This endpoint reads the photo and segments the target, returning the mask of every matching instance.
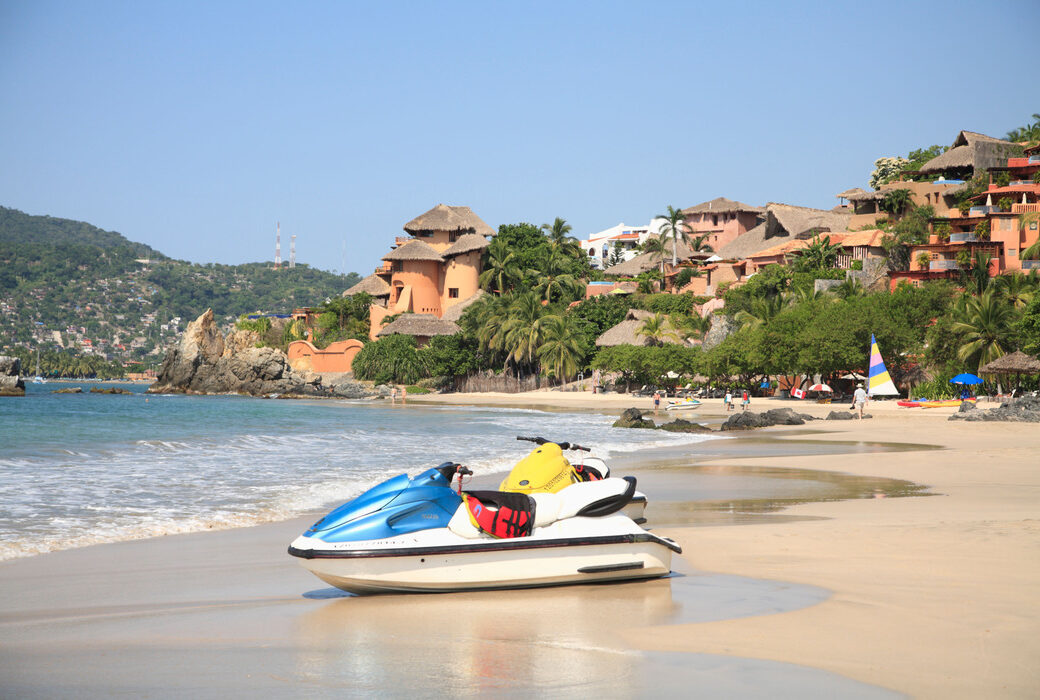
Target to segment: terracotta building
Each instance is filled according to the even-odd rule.
[[[411,237],[397,237],[394,249],[383,258],[384,263],[374,273],[346,293],[368,292],[377,298],[370,308],[370,338],[375,339],[382,327],[384,317],[405,313],[424,314],[440,319],[448,309],[469,299],[479,292],[482,253],[496,232],[467,207],[439,205],[404,225],[404,229]]]
[[[705,236],[704,242],[716,251],[752,229],[760,223],[765,213],[765,209],[720,197],[682,210],[687,225],[692,237]]]

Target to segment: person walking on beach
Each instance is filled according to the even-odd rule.
[[[750,400],[748,392],[745,388],[742,393],[742,411],[746,411],[750,403]]]
[[[733,398],[732,393],[728,388],[724,397],[724,406],[726,411],[728,412],[733,409]]]
[[[660,405],[661,397],[659,391],[655,391],[653,396],[654,410],[655,415],[657,414]]]
[[[864,391],[862,383],[858,383],[854,393],[853,402],[858,415],[858,419],[862,420],[866,403],[868,399],[866,392]]]

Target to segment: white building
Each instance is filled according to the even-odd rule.
[[[614,251],[616,244],[620,244],[624,261],[631,259],[638,254],[636,247],[642,244],[650,235],[659,235],[661,227],[667,220],[662,218],[656,218],[651,220],[650,224],[641,226],[630,226],[622,223],[600,232],[591,234],[585,239],[580,241],[581,248],[589,257],[590,264],[593,268],[602,269],[609,266],[608,261]]]

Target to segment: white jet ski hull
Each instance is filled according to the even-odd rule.
[[[594,518],[574,517],[539,528],[530,537],[497,539],[486,536],[469,540],[443,528],[416,532],[382,540],[329,544],[317,538],[300,536],[290,547],[290,553],[300,558],[302,565],[328,584],[352,593],[439,592],[533,587],[663,577],[670,573],[672,552],[682,552],[676,543],[643,530],[623,514]]]

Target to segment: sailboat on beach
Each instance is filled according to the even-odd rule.
[[[899,392],[894,385],[880,352],[876,339],[872,333],[871,338],[868,377],[868,396],[882,395],[887,396],[898,396]]]

